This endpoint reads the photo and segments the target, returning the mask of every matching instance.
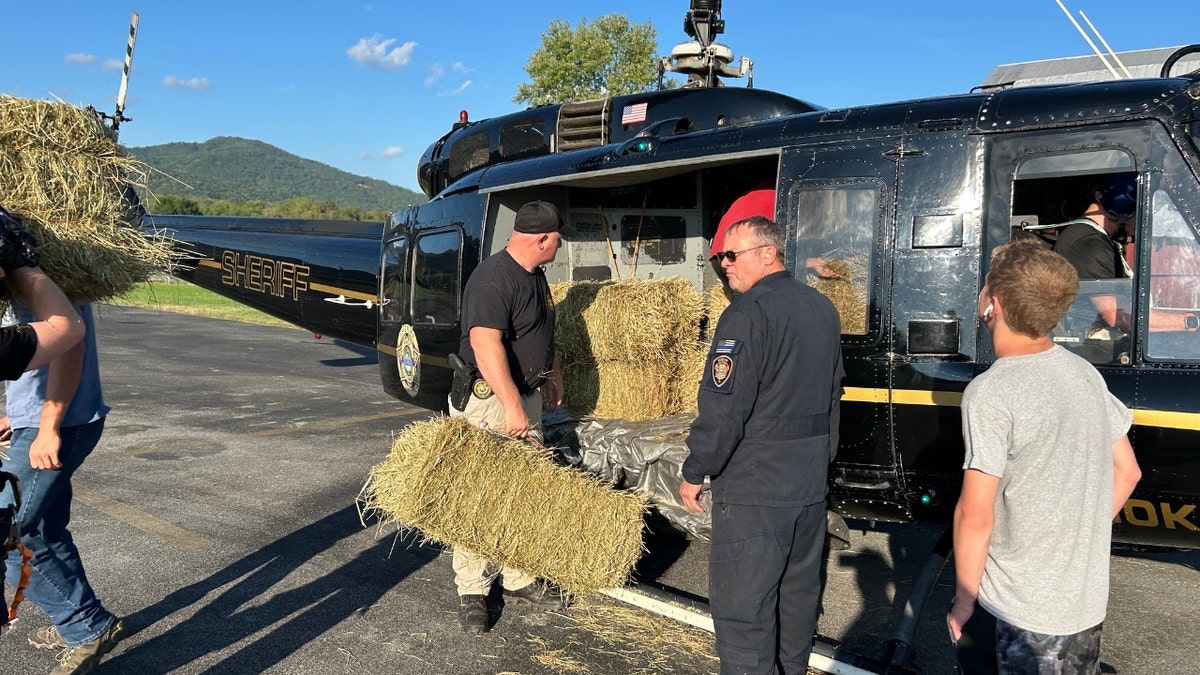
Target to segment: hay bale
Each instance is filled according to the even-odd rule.
[[[573,469],[556,464],[547,451],[533,448],[530,444],[483,431],[462,418],[440,417],[408,425],[396,438],[389,457],[372,469],[359,497],[361,513],[407,528],[419,529],[425,539],[468,549],[499,565],[509,566],[555,582],[568,592],[578,594],[624,585],[642,550],[641,530],[648,501],[641,495],[616,490]]]
[[[662,279],[635,279],[613,282],[585,282],[555,285],[556,315],[556,344],[561,358],[571,361],[641,363],[654,360],[672,362],[672,349],[682,339],[695,339],[704,313],[703,300],[689,282],[676,276]],[[561,335],[558,329],[560,319],[563,323]]]
[[[870,265],[870,257],[868,253],[861,253],[845,258],[827,260],[827,267],[841,277],[827,279],[811,274],[806,278],[808,284],[831,300],[838,312],[841,322],[841,333],[846,334],[865,334],[867,330],[868,309],[866,276]]]
[[[704,339],[711,343],[711,335],[715,330],[720,317],[732,302],[735,294],[726,284],[720,283],[711,287],[705,297],[705,314],[707,318],[707,328]]]
[[[694,405],[694,391],[682,393],[693,386],[680,383],[691,378],[691,357],[705,326],[705,299],[684,279],[672,277],[663,279],[633,279],[616,282],[567,282],[552,285],[556,308],[555,347],[564,371],[564,398],[571,412],[577,415],[638,420],[666,417]]]
[[[704,374],[707,364],[711,341],[696,343],[685,348],[679,374],[674,381],[676,391],[674,396],[678,402],[678,412],[696,412],[699,384]],[[715,329],[716,320],[714,318],[710,324]]]
[[[610,361],[569,363],[563,366],[564,390],[564,401],[572,414],[610,419],[618,418],[636,421],[666,417],[680,411],[678,376],[677,368],[660,361],[650,361],[640,365]]]
[[[138,213],[129,202],[130,188],[144,186],[148,167],[123,153],[112,134],[95,112],[64,103],[0,96],[0,204],[21,217],[39,242],[38,253],[44,270],[73,302],[86,303],[121,295],[159,271],[169,271],[173,256],[170,240],[157,236],[148,237],[131,227]]]

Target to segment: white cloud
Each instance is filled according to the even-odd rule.
[[[445,68],[439,63],[434,63],[429,69],[429,73],[425,80],[425,84],[427,87],[433,85],[445,75]]]
[[[471,69],[467,68],[463,62],[459,61],[453,64],[452,69],[455,73],[465,74],[471,72]]]
[[[394,70],[409,63],[413,51],[418,43],[412,41],[406,42],[399,47],[389,48],[398,40],[394,39],[384,39],[381,35],[377,34],[369,38],[362,38],[353,46],[347,49],[346,53],[356,62],[369,67],[384,70]]]
[[[368,160],[388,159],[402,156],[404,152],[403,147],[397,146],[389,146],[379,153],[361,152],[358,158]]]
[[[451,97],[462,93],[472,84],[472,80],[465,80],[456,90],[443,92],[438,94],[439,97]]]
[[[207,78],[195,77],[186,80],[170,75],[163,78],[162,82],[164,86],[174,88],[185,88],[200,91],[208,91],[212,89],[212,85]]]
[[[96,57],[90,54],[76,53],[69,53],[64,56],[64,62],[71,64],[91,64],[96,61]]]
[[[103,68],[107,70],[112,70],[119,71],[123,69],[124,65],[124,59],[108,58],[103,61]]]

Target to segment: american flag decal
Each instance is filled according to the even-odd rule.
[[[624,106],[622,111],[621,124],[626,125],[638,123],[646,121],[647,106],[646,102],[638,103]]]

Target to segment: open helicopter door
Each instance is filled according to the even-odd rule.
[[[867,517],[866,500],[873,503],[871,513],[878,517],[881,504],[894,505],[899,519],[904,511],[897,497],[905,491],[894,446],[889,394],[890,366],[889,292],[892,265],[883,245],[892,240],[897,165],[883,155],[894,145],[887,138],[851,144],[789,147],[783,152],[777,189],[777,212],[783,215],[788,244],[787,261],[792,272],[832,298],[841,315],[843,355],[846,371],[839,453],[830,475],[830,508],[844,516]],[[846,281],[821,280],[808,262],[819,258],[840,270]]]

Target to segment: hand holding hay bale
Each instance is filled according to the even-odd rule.
[[[526,443],[481,430],[462,418],[439,417],[407,426],[396,438],[388,458],[373,468],[359,497],[361,513],[420,531],[425,539],[467,549],[495,563],[553,581],[569,593],[578,594],[624,585],[642,551],[642,519],[648,505],[644,496],[617,491],[573,469],[556,464],[548,452]]]
[[[4,186],[0,204],[21,216],[37,241],[41,266],[74,303],[87,303],[123,294],[158,271],[168,271],[173,259],[170,242],[161,236],[147,236],[135,228],[141,219],[133,187],[145,184],[146,166],[124,154],[110,131],[95,112],[64,103],[0,96],[0,185]]]
[[[867,330],[868,307],[867,300],[867,288],[863,281],[869,268],[870,256],[866,252],[844,258],[827,260],[824,267],[835,276],[823,277],[810,273],[806,280],[809,285],[830,299],[837,310],[841,320],[841,331],[845,334],[865,334]]]

